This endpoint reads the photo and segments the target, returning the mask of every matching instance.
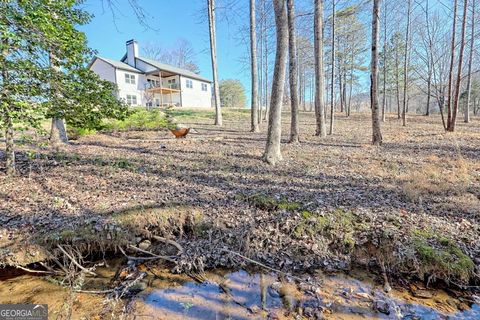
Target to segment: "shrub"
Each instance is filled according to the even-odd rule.
[[[104,130],[111,131],[132,131],[155,130],[174,128],[175,126],[168,118],[165,113],[158,110],[149,110],[139,109],[134,111],[131,115],[124,120],[106,120],[104,123]]]
[[[67,134],[69,139],[72,140],[76,140],[83,136],[92,135],[96,133],[96,130],[92,129],[81,128],[71,127],[67,127]]]

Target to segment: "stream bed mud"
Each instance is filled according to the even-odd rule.
[[[49,305],[50,319],[146,319],[329,319],[480,319],[480,302],[478,296],[457,296],[454,291],[434,290],[426,288],[419,284],[410,285],[409,289],[395,287],[390,293],[385,293],[381,284],[365,272],[356,271],[349,274],[326,274],[319,272],[311,276],[321,286],[315,289],[299,285],[287,277],[276,274],[242,270],[213,270],[201,275],[192,276],[171,273],[166,266],[154,267],[142,266],[138,269],[147,274],[136,286],[134,295],[130,295],[120,300],[110,298],[105,294],[96,294],[74,291],[59,284],[58,279],[25,273],[17,269],[5,269],[0,272],[0,303],[40,303]],[[94,278],[87,277],[82,285],[82,290],[89,291],[109,289],[124,266],[121,259],[107,263],[108,267],[99,267],[96,271],[99,276]]]

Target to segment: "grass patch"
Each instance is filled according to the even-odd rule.
[[[475,266],[471,258],[464,253],[458,246],[453,239],[441,235],[437,235],[429,231],[425,232],[424,231],[414,230],[412,232],[413,238],[412,242],[419,261],[419,268],[422,274],[429,274],[447,280],[451,278],[459,279],[467,282],[473,274]]]
[[[276,199],[276,198],[261,194],[255,194],[251,196],[246,196],[242,194],[237,194],[235,197],[236,200],[245,200],[254,206],[260,209],[265,210],[272,211],[276,210],[297,211],[301,209],[301,204],[297,202],[290,201],[285,198]]]
[[[84,136],[92,135],[97,133],[98,132],[94,129],[77,128],[69,126],[67,126],[67,135],[70,141],[71,140],[77,140]]]
[[[421,203],[423,198],[435,195],[460,195],[465,193],[471,183],[474,179],[473,173],[475,171],[472,163],[459,156],[455,159],[442,161],[437,157],[431,157],[428,159],[430,162],[421,166],[418,170],[413,170],[402,177],[403,182],[402,187],[403,193],[408,200],[414,203]]]
[[[294,230],[294,236],[298,238],[322,236],[329,241],[329,246],[331,250],[347,253],[352,251],[356,242],[354,237],[355,225],[355,218],[352,212],[339,209],[324,215],[316,215],[310,211],[304,210],[300,213],[303,220]]]
[[[198,209],[191,207],[177,206],[166,207],[136,208],[112,214],[112,219],[124,228],[131,231],[132,233],[139,234],[143,233],[147,230],[154,230],[156,234],[166,236],[173,234],[179,237],[186,233],[191,234],[201,234],[205,227],[203,224],[203,213]]]
[[[178,122],[188,122],[202,120],[211,120],[215,119],[215,111],[212,109],[172,109],[168,111],[170,116],[174,118]],[[250,109],[244,108],[240,109],[230,108],[222,108],[222,115],[225,121],[233,121],[247,119],[250,115]]]

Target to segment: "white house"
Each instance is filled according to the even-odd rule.
[[[171,106],[194,108],[212,108],[212,98],[211,81],[191,71],[164,64],[157,61],[139,56],[138,44],[136,40],[130,40],[125,43],[127,51],[123,58],[119,61],[96,56],[89,65],[89,68],[99,75],[102,79],[110,81],[117,84],[119,90],[118,94],[120,98],[124,99],[129,105],[150,107]]]

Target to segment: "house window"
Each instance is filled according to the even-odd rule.
[[[206,83],[202,83],[202,89],[201,87],[202,91],[203,91],[207,92],[208,90],[208,85]]]
[[[178,89],[177,82],[176,84],[176,79],[174,78],[172,79],[168,79],[168,88],[173,89]]]
[[[188,79],[186,81],[186,87],[192,89],[193,87],[193,81]]]
[[[131,74],[125,74],[125,83],[130,84],[136,84],[135,75]]]
[[[155,100],[155,104],[158,108],[160,105],[160,100],[161,99],[157,98]]]
[[[126,98],[127,104],[130,105],[137,105],[137,96],[135,95],[127,95]]]

